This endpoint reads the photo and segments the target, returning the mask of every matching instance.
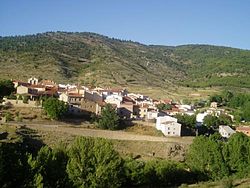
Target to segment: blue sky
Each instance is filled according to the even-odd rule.
[[[190,44],[210,44],[235,47],[246,49],[250,49],[250,0],[166,0],[1,0],[0,5],[0,36],[34,34],[49,31],[63,31],[94,32],[111,37],[136,41],[147,44],[175,45]]]

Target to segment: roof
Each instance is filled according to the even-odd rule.
[[[165,103],[169,103],[168,104],[172,103],[172,99],[165,99],[161,100]]]
[[[40,84],[45,85],[56,85],[56,83],[54,81],[50,80],[42,80],[41,79]]]
[[[83,98],[82,94],[74,93],[68,93],[69,98],[70,97],[74,97]]]
[[[45,86],[43,85],[30,85],[29,88],[45,88]]]
[[[148,104],[141,104],[140,103],[139,108],[144,108],[146,109],[150,106]]]
[[[124,101],[120,104],[123,105],[133,105],[135,103],[128,101]]]
[[[178,125],[181,126],[183,126],[179,123],[174,121],[165,121],[167,122],[162,122],[161,125],[170,126],[168,125],[174,126]],[[173,124],[174,122],[174,125]]]
[[[18,81],[16,82],[18,85],[19,86],[23,86],[27,87],[31,85],[30,83]],[[15,81],[12,82],[15,83]]]
[[[243,131],[250,131],[250,126],[240,126],[236,128],[236,130]]]
[[[235,132],[231,127],[227,126],[220,125],[222,126],[219,127],[225,130],[223,131],[226,131],[228,133],[235,133]]]
[[[123,102],[130,102],[134,103],[133,99],[129,98],[131,97],[125,96],[123,98]]]

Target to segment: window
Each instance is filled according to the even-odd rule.
[[[172,133],[175,134],[175,132]]]
[[[170,132],[167,133],[170,134]]]

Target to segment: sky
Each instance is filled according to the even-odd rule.
[[[50,31],[93,32],[115,38],[136,41],[145,44],[165,45],[172,46],[187,44],[208,44],[233,47],[245,49],[250,49],[250,0],[0,0],[0,36],[7,36],[33,34]]]

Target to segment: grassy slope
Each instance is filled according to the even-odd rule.
[[[0,78],[26,79],[31,76],[52,79],[58,82],[77,82],[88,85],[110,86],[113,87],[126,87],[133,91],[137,91],[152,95],[156,98],[170,96],[183,97],[189,94],[202,91],[202,95],[207,93],[214,92],[214,88],[210,89],[201,89],[211,86],[250,88],[250,51],[215,46],[203,45],[190,45],[174,47],[158,46],[148,46],[133,42],[113,39],[100,35],[91,33],[73,33],[57,32],[17,37],[6,37],[0,38]],[[200,88],[196,91],[192,86]]]

